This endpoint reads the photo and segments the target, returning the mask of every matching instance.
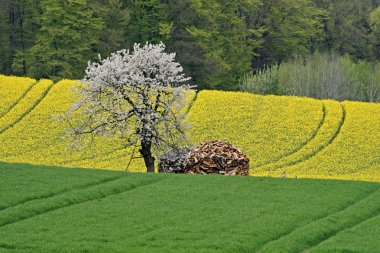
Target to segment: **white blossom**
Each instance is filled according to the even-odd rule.
[[[119,136],[129,142],[151,143],[156,146],[171,146],[174,134],[184,134],[182,121],[185,117],[184,111],[187,105],[187,90],[193,87],[185,83],[191,79],[184,76],[182,67],[176,62],[174,53],[164,53],[165,45],[161,43],[156,45],[147,43],[142,47],[135,43],[132,53],[128,50],[123,50],[113,53],[103,60],[99,55],[99,62],[88,63],[85,76],[81,82],[79,94],[81,98],[74,103],[68,113],[69,118],[72,113],[79,110],[83,113],[83,118],[74,128],[74,135],[88,134],[110,136]]]

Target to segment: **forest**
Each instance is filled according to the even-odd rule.
[[[88,62],[125,48],[130,49],[134,43],[165,43],[167,52],[176,52],[176,59],[184,68],[186,74],[199,89],[240,90],[264,94],[280,94],[308,96],[320,98],[349,99],[367,101],[379,101],[380,91],[380,76],[378,64],[380,60],[380,0],[182,0],[0,0],[0,74],[52,79],[56,81],[64,78],[81,79]],[[330,68],[313,74],[313,82],[309,74],[299,73],[291,74],[293,69],[306,72],[320,70],[320,66],[330,66]],[[324,79],[324,85],[317,81],[320,74]],[[329,81],[325,77],[324,72],[329,73]]]

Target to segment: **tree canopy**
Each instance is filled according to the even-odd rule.
[[[183,69],[180,64],[174,61],[175,53],[164,53],[165,47],[162,43],[156,45],[147,43],[142,47],[138,44],[134,45],[133,51],[123,50],[113,53],[108,57],[89,64],[84,78],[78,88],[80,97],[78,101],[74,103],[70,110],[63,118],[67,120],[71,128],[70,135],[80,141],[83,135],[117,136],[124,141],[126,145],[134,145],[140,147],[139,151],[144,159],[148,172],[154,172],[154,159],[151,148],[163,149],[168,146],[172,148],[182,143],[178,140],[186,140],[183,124],[189,93],[185,91],[191,87],[185,83],[190,79],[182,73]],[[75,116],[77,112],[81,112],[80,120]]]
[[[379,0],[349,0],[345,1],[331,0],[240,0],[233,1],[219,0],[40,0],[0,0],[0,73],[35,77],[62,78],[79,78],[83,76],[86,62],[95,59],[98,54],[105,55],[124,48],[132,48],[135,43],[155,43],[164,42],[170,51],[177,52],[176,60],[181,63],[186,74],[192,77],[191,83],[195,83],[201,88],[212,88],[230,90],[237,90],[238,81],[245,73],[289,60],[296,54],[305,55],[315,52],[336,52],[342,55],[348,55],[355,61],[362,60],[372,62],[380,60],[380,38],[378,15]]]

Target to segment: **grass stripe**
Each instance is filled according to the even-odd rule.
[[[290,232],[275,240],[269,242],[261,247],[257,252],[278,252],[279,250],[282,252],[305,252],[340,232],[353,227],[377,215],[380,211],[380,190],[378,189],[354,204],[349,206],[343,210],[339,211],[298,228]]]
[[[320,245],[326,241],[331,239],[346,231],[362,225],[364,223],[380,215],[380,210],[378,210],[378,212],[373,214],[373,215],[360,222],[356,224],[354,224],[350,227],[348,227],[340,231],[334,232],[336,233],[331,234],[326,238],[324,239],[314,246],[311,247],[301,252],[306,253],[311,252]]]
[[[124,176],[113,181],[104,183],[102,185],[98,185],[84,189],[80,189],[68,192],[68,193],[60,195],[28,202],[0,212],[0,228],[9,225],[41,215],[60,209],[91,201],[100,200],[107,197],[136,189],[137,188],[156,183],[163,180],[162,178],[158,177],[135,178],[129,181],[129,177]]]
[[[124,176],[118,176],[116,177],[112,177],[100,180],[100,181],[93,182],[85,184],[74,186],[68,189],[64,189],[57,191],[53,192],[49,192],[38,196],[33,196],[16,203],[13,203],[12,205],[0,207],[0,212],[8,209],[11,208],[17,207],[17,206],[25,204],[31,201],[49,198],[64,194],[74,190],[83,190],[87,188],[100,185],[109,182],[114,181]]]
[[[257,248],[261,249],[265,247],[269,244],[279,240],[279,239],[284,238],[292,233],[305,226],[309,226],[309,225],[314,223],[318,220],[320,220],[345,210],[356,204],[369,196],[379,189],[380,188],[376,188],[373,190],[369,191],[362,195],[350,201],[349,202],[349,203],[338,210],[334,212],[325,214],[309,222],[300,226],[290,228],[290,230],[286,231],[275,237],[265,242],[260,246]]]

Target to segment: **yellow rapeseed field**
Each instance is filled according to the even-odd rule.
[[[380,104],[371,103],[349,102],[347,101],[342,103],[345,111],[345,118],[340,130],[336,137],[330,144],[325,146],[321,151],[308,159],[302,162],[284,169],[290,176],[338,179],[351,179],[371,181],[380,181]]]
[[[2,116],[14,106],[18,101],[20,99],[29,91],[36,82],[35,79],[19,77],[12,77],[0,75],[0,117]]]
[[[323,118],[323,105],[320,101],[312,99],[295,97],[267,96],[252,95],[247,93],[214,91],[200,91],[198,96],[189,114],[188,118],[192,125],[190,136],[194,143],[199,143],[204,140],[215,139],[226,139],[241,149],[250,159],[251,167],[257,167],[264,164],[269,164],[278,160],[301,148],[312,138],[313,134],[319,127]]]
[[[376,181],[380,181],[380,104],[352,102],[340,102],[328,100],[317,100],[308,98],[277,96],[263,96],[237,92],[209,91],[200,91],[189,112],[188,119],[192,126],[188,133],[191,141],[196,145],[205,140],[216,139],[226,139],[241,149],[250,159],[251,175],[342,179]],[[89,147],[79,150],[70,149],[69,140],[63,138],[66,132],[65,125],[52,116],[65,113],[76,98],[72,90],[75,81],[64,80],[52,85],[52,81],[44,80],[36,83],[33,79],[0,76],[0,93],[5,98],[1,100],[0,112],[5,112],[0,118],[0,129],[7,129],[0,133],[0,161],[28,163],[46,165],[59,165],[69,167],[98,168],[125,170],[129,163],[128,171],[145,171],[142,159],[131,159],[134,147],[125,148],[122,142],[116,138],[97,137]],[[194,94],[190,94],[189,99],[193,99]],[[140,156],[136,149],[135,156]]]
[[[0,160],[8,162],[19,162],[48,165],[60,165],[69,166],[77,161],[80,161],[86,158],[100,157],[104,154],[112,153],[112,151],[122,148],[122,143],[116,139],[102,138],[95,139],[91,145],[80,151],[71,149],[69,140],[64,138],[66,130],[55,117],[67,111],[71,105],[75,98],[71,90],[75,81],[69,80],[63,80],[53,86],[45,98],[27,115],[17,124],[0,135],[0,142],[5,145],[0,145]],[[108,161],[107,165],[101,167],[112,169],[121,169],[126,164],[114,164],[114,161]],[[101,168],[92,162],[87,166],[87,163],[81,163],[77,166],[84,167],[93,167]]]
[[[55,116],[60,115],[68,110],[73,102],[76,98],[72,91],[75,81],[71,80],[62,80],[53,86],[46,96],[44,97],[36,107],[19,122],[2,134],[0,133],[0,142],[5,145],[0,145],[0,161],[30,163],[42,165],[57,165],[69,167],[98,168],[102,168],[118,170],[126,170],[129,163],[128,171],[145,171],[144,163],[142,159],[131,159],[133,152],[135,157],[139,156],[138,151],[134,147],[124,148],[124,144],[117,138],[112,139],[103,137],[99,137],[92,140],[90,144],[79,150],[70,148],[70,140],[65,138],[67,125],[57,120]],[[10,115],[6,114],[0,121],[8,122],[9,119],[14,119],[13,109]],[[22,111],[21,108],[26,108],[25,98],[20,101],[20,108],[17,112]],[[41,88],[52,84],[46,81],[41,81]],[[194,95],[193,92],[189,99],[190,101]],[[16,141],[16,145],[11,144]],[[10,120],[9,123],[14,121]]]
[[[321,102],[324,104],[323,111],[324,115],[320,126],[315,132],[312,138],[303,146],[298,150],[291,154],[280,159],[279,161],[261,166],[253,169],[251,173],[255,175],[268,175],[268,171],[272,175],[278,175],[282,173],[284,168],[298,163],[314,155],[322,149],[331,142],[339,130],[343,121],[343,108],[338,101],[326,100]]]
[[[0,119],[0,133],[4,132],[7,129],[18,121],[38,104],[38,103],[47,93],[49,89],[54,83],[50,80],[42,80],[35,84],[32,88],[13,108],[2,117]]]

